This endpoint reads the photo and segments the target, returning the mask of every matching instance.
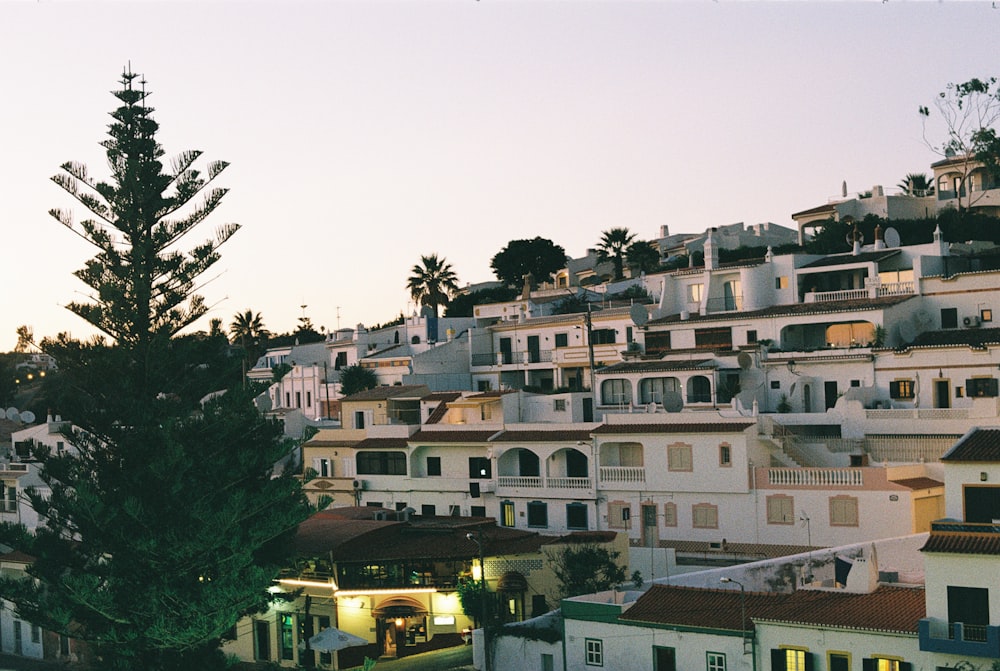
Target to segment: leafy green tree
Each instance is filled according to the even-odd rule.
[[[374,388],[378,385],[377,377],[372,369],[364,367],[359,364],[355,364],[344,368],[340,370],[340,374],[341,392],[343,396],[349,396],[359,392]]]
[[[956,192],[959,212],[966,210],[985,194],[982,184],[969,185],[974,173],[983,165],[987,173],[995,178],[1000,176],[1000,142],[997,137],[997,125],[1000,121],[1000,89],[994,76],[985,79],[973,78],[963,83],[948,83],[945,88],[934,100],[933,105],[945,127],[945,139],[936,143],[927,139],[926,121],[931,118],[931,110],[926,106],[919,106],[919,112],[924,120],[924,143],[942,157],[953,160],[953,167],[959,174]]]
[[[611,261],[614,269],[614,281],[623,280],[626,250],[635,239],[635,234],[622,227],[615,227],[603,232],[597,247],[599,261]]]
[[[633,276],[636,276],[643,272],[649,273],[658,270],[660,266],[660,254],[648,241],[634,241],[627,247],[625,255],[628,267],[632,270]]]
[[[620,563],[620,552],[592,543],[575,545],[565,545],[557,550],[547,552],[548,559],[559,584],[558,599],[562,599],[611,589],[623,583],[626,578],[626,567]]]
[[[536,237],[532,239],[511,240],[501,251],[494,255],[491,261],[491,267],[497,278],[509,287],[519,288],[523,286],[524,277],[530,273],[536,283],[550,281],[553,274],[566,266],[566,254],[564,248],[545,238]]]
[[[93,290],[90,299],[67,306],[107,335],[83,343],[65,335],[42,341],[42,348],[58,359],[64,389],[62,413],[78,427],[67,437],[78,453],[53,454],[41,447],[36,453],[49,496],[29,489],[25,494],[44,522],[34,531],[11,523],[0,525],[0,542],[33,556],[28,579],[0,578],[0,590],[22,618],[57,633],[88,642],[105,670],[221,669],[220,641],[241,617],[265,607],[273,579],[288,562],[293,531],[311,511],[292,473],[275,476],[272,466],[291,449],[282,439],[280,427],[262,418],[252,404],[252,393],[235,385],[205,404],[198,401],[230,380],[203,376],[196,345],[176,334],[206,312],[205,302],[194,293],[196,279],[219,258],[217,249],[238,229],[233,223],[219,228],[215,237],[185,252],[178,249],[180,240],[216,208],[226,190],[210,186],[226,163],[210,163],[205,174],[194,167],[200,152],[184,152],[165,171],[144,83],[125,70],[105,145],[112,179],[95,183],[81,164],[68,163],[54,180],[93,215],[77,226],[68,212],[53,210],[52,215],[98,249],[77,276]]]
[[[447,305],[449,298],[458,292],[458,279],[450,264],[443,257],[439,259],[436,254],[421,255],[421,262],[413,266],[406,285],[413,300],[434,310],[434,315],[438,316],[440,305]]]
[[[445,313],[445,317],[472,317],[475,305],[510,301],[516,299],[519,291],[507,286],[491,288],[483,289],[467,293],[461,293],[452,298],[448,305]]]

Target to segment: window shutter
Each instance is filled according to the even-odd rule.
[[[813,671],[815,667],[815,654],[808,652],[804,653],[805,667],[805,671]]]
[[[898,667],[899,671],[912,671],[912,663],[906,662],[899,662]]]
[[[890,398],[900,398],[899,381],[891,381],[889,385],[890,387]]]
[[[872,658],[863,658],[862,661],[862,671],[877,671],[877,660]]]
[[[782,649],[771,649],[771,671],[786,671],[786,652]],[[866,668],[865,671],[869,671]]]
[[[990,378],[986,384],[987,390],[987,396],[992,397],[998,397],[998,380],[995,378]]]

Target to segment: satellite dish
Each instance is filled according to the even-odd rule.
[[[641,327],[645,325],[648,321],[648,313],[646,307],[641,304],[634,304],[630,309],[630,317],[635,325]]]
[[[675,391],[665,391],[663,394],[663,406],[666,412],[675,413],[680,412],[683,408],[683,399],[680,393]]]
[[[740,352],[737,357],[737,362],[740,369],[744,370],[748,370],[752,366],[753,362],[753,358],[746,352]]]
[[[23,423],[30,424],[34,423],[36,419],[35,415],[31,410],[27,410],[20,413],[20,419]]]
[[[11,421],[16,421],[19,419],[20,413],[15,407],[12,406],[6,409],[6,418]]]
[[[891,248],[899,247],[901,242],[899,233],[895,228],[889,227],[884,232],[883,236],[886,247]]]
[[[854,232],[849,232],[845,237],[847,244],[853,247],[854,242],[855,234]],[[856,235],[857,239],[859,245],[863,245],[865,240],[863,232],[858,231]]]

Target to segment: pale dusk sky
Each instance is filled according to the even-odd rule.
[[[838,197],[843,180],[852,194],[879,184],[891,189],[909,172],[926,172],[937,157],[925,144],[918,110],[949,82],[1000,75],[1000,11],[989,2],[684,2],[497,0],[326,2],[65,2],[0,1],[0,351],[13,349],[17,325],[30,324],[38,337],[65,331],[84,338],[94,331],[62,306],[84,295],[87,288],[71,275],[94,251],[46,214],[51,207],[71,208],[79,221],[86,211],[49,180],[66,160],[82,161],[101,179],[109,175],[100,145],[115,99],[110,95],[126,62],[146,77],[167,158],[189,148],[232,163],[217,182],[231,189],[220,208],[185,241],[185,249],[212,235],[215,225],[238,221],[244,229],[226,244],[201,293],[227,327],[236,312],[252,307],[274,333],[293,330],[304,305],[314,324],[328,329],[387,321],[413,309],[403,285],[420,254],[436,253],[450,261],[463,284],[494,279],[488,262],[509,240],[543,236],[579,257],[610,227],[625,226],[645,240],[665,225],[675,234],[738,222],[793,225],[790,214]]]

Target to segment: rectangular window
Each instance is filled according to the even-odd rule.
[[[337,352],[334,366],[335,370],[339,370],[347,366],[347,351],[341,351]]]
[[[501,513],[500,520],[501,526],[508,527],[514,527],[516,522],[515,505],[513,501],[501,501]]]
[[[775,288],[779,290],[788,288],[789,278],[786,276],[780,276],[775,278]]]
[[[491,472],[491,463],[490,459],[483,457],[470,457],[468,461],[469,465],[469,477],[472,479],[489,479],[492,477]]]
[[[771,382],[770,380],[770,388],[773,390],[778,390],[782,387],[780,381],[776,380],[772,380]]]
[[[306,391],[306,404],[307,408],[311,408],[312,404],[311,391]]]
[[[731,446],[725,442],[719,445],[719,460],[720,466],[727,467],[731,466],[732,464]]]
[[[700,284],[691,284],[687,286],[687,303],[700,303],[702,299],[704,285],[699,283]]]
[[[281,654],[281,659],[286,660],[293,660],[295,648],[294,639],[294,616],[291,614],[281,614],[279,618],[280,634],[279,638]]]
[[[256,660],[267,661],[271,659],[271,652],[270,625],[267,621],[261,620],[254,620],[254,654]]]
[[[527,504],[527,525],[530,527],[543,528],[547,528],[547,504],[540,501],[532,501]]]
[[[786,495],[775,495],[766,497],[767,503],[767,524],[794,524],[795,520],[794,515],[794,498]]]
[[[669,502],[664,505],[664,526],[669,527],[677,527],[677,507],[675,503]]]
[[[706,652],[706,671],[726,671],[726,657],[723,653],[710,652]]]
[[[32,643],[40,643],[41,639],[41,631],[39,626],[32,624],[31,626],[30,635]]]
[[[318,477],[332,477],[332,464],[330,459],[324,458],[313,458],[313,467]]]
[[[670,331],[659,331],[655,332],[647,332],[645,338],[645,350],[647,354],[664,353],[668,352],[671,348],[671,335]]]
[[[980,309],[980,320],[985,323],[986,322],[993,322],[992,315],[992,309],[986,308]]]
[[[365,429],[365,415],[364,411],[356,411],[354,414],[354,429]]]
[[[608,524],[609,528],[626,529],[630,528],[630,503],[619,501],[608,502]]]
[[[470,517],[486,517],[486,506],[470,506]]]
[[[838,652],[830,651],[828,654],[828,671],[850,671],[850,653],[846,652]]]
[[[885,657],[875,656],[871,658],[862,659],[862,667],[863,671],[912,671],[912,663],[906,662],[900,658],[887,656]]]
[[[941,328],[943,329],[958,328],[958,313],[957,308],[942,308],[940,312],[941,324]]]
[[[421,507],[421,516],[428,517],[432,517],[436,515],[436,506],[432,504],[422,504]]]
[[[295,407],[297,408],[301,408],[301,392],[296,391],[295,394]]]
[[[554,340],[555,348],[564,348],[568,346],[568,333],[562,332],[564,333],[555,333]]]
[[[714,327],[716,328],[695,329],[695,347],[702,349],[732,349],[732,329],[729,327]]]
[[[441,457],[435,456],[430,456],[426,458],[426,471],[428,476],[441,476]]]
[[[542,653],[541,656],[540,663],[541,671],[554,671],[554,655],[546,653]]]
[[[566,412],[566,399],[554,399],[554,411],[559,412]]]
[[[701,503],[703,504],[696,504],[692,506],[692,526],[695,528],[703,528],[718,529],[718,510],[716,505]]]
[[[616,331],[613,329],[592,329],[591,334],[591,343],[595,345],[608,344],[614,344],[616,341]]]
[[[406,460],[405,453],[401,452],[369,451],[362,451],[357,453],[357,474],[362,475],[406,475]]]
[[[653,671],[677,671],[676,658],[676,650],[672,647],[657,646],[653,645]]]
[[[753,344],[757,343],[758,335],[756,330],[748,330],[746,338],[747,338],[747,344]]]
[[[829,499],[830,521],[830,526],[858,526],[858,498],[847,496],[836,496]]]
[[[588,530],[588,517],[586,505],[581,503],[568,503],[566,507],[567,528],[571,530]]]
[[[998,379],[989,377],[978,377],[966,380],[966,392],[969,397],[998,397]]]
[[[285,407],[291,407],[291,399],[290,392],[286,392],[285,395]]]
[[[599,639],[585,639],[585,663],[589,666],[603,666],[603,641]]]
[[[890,382],[890,397],[894,399],[913,399],[915,395],[914,381],[911,379],[899,379]]]
[[[692,458],[692,446],[684,444],[677,444],[668,446],[668,470],[673,471],[693,471]]]

